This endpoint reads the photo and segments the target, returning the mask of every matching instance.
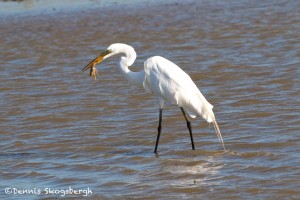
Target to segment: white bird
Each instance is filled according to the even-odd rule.
[[[189,130],[192,147],[193,151],[195,149],[193,140],[191,124],[185,111],[186,111],[191,118],[195,118],[197,116],[201,116],[206,121],[213,124],[220,143],[225,151],[223,139],[214,114],[212,109],[213,107],[205,98],[192,80],[189,75],[184,72],[180,67],[168,60],[159,56],[149,57],[144,63],[144,70],[137,72],[131,71],[128,67],[132,65],[136,58],[136,53],[132,46],[120,43],[111,44],[111,45],[97,57],[88,64],[82,71],[90,69],[90,75],[95,78],[98,73],[95,67],[97,64],[110,57],[116,55],[120,55],[119,68],[120,73],[132,84],[144,87],[146,91],[154,93],[158,97],[159,107],[159,121],[157,138],[154,153],[157,153],[157,149],[161,132],[162,114],[164,103],[165,100],[179,106],[187,123],[188,130]]]

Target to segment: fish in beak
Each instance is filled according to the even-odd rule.
[[[82,69],[82,71],[86,71],[86,70],[90,69],[90,76],[92,76],[96,81],[96,77],[99,76],[99,73],[97,69],[96,70],[96,66],[99,62],[100,63],[105,59],[104,57],[112,52],[108,50],[107,50],[105,51],[104,51],[97,57],[89,63],[88,64],[87,66]]]

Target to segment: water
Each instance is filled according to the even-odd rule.
[[[299,115],[300,15],[300,1],[294,1],[178,1],[174,0],[162,3],[158,1],[116,1],[107,5],[101,1],[76,1],[72,5],[67,1],[26,1],[19,3],[0,2],[0,78],[1,82],[0,93],[0,149],[0,193],[1,199],[155,199],[300,199],[300,162]],[[163,128],[157,156],[153,152],[157,132],[158,110],[156,98],[142,89],[128,84],[116,70],[117,57],[98,65],[102,76],[95,81],[80,70],[110,43],[121,42],[134,46],[139,58],[134,65],[135,70],[141,69],[146,58],[156,55],[162,55],[179,65],[187,72],[212,104],[222,132],[227,150],[223,152],[212,127],[199,118],[192,121],[196,150],[192,151],[187,128],[180,111],[177,107],[167,104],[163,114]],[[89,189],[93,192],[84,197],[83,193],[63,196],[62,192],[70,187],[74,189]],[[40,194],[6,194],[5,188],[24,190],[40,190]],[[46,194],[46,188],[57,189],[56,194]]]

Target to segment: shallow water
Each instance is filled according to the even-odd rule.
[[[50,199],[57,198],[80,199],[200,199],[300,199],[300,166],[299,112],[300,18],[300,1],[186,1],[182,2],[174,0],[163,3],[156,1],[150,3],[130,1],[117,1],[108,5],[100,1],[86,1],[84,5],[79,1],[70,6],[58,3],[43,7],[40,1],[27,1],[20,3],[0,2],[0,81],[0,104],[1,108],[0,123],[0,193],[1,199]],[[146,58],[156,55],[162,55],[176,63],[189,74],[205,96],[214,106],[214,111],[221,129],[227,150],[223,152],[212,127],[199,118],[192,121],[196,150],[192,151],[186,125],[179,109],[167,103],[163,115],[163,128],[157,157],[153,152],[155,143],[158,117],[157,99],[140,88],[129,85],[120,75],[116,67],[117,58],[112,58],[98,66],[102,75],[95,81],[80,70],[110,43],[123,42],[133,46],[139,55],[133,69],[141,69]],[[70,188],[77,189],[89,189],[93,192],[84,198],[82,194],[62,196],[61,191]],[[22,190],[40,189],[41,194],[6,194],[5,188],[14,188]],[[46,194],[45,188],[58,189],[57,194]]]

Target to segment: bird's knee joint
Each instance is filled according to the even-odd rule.
[[[158,125],[158,129],[157,127],[158,131],[161,131],[161,128],[163,127],[159,126]]]
[[[189,121],[187,121],[187,126],[190,127],[191,127],[191,122]]]

